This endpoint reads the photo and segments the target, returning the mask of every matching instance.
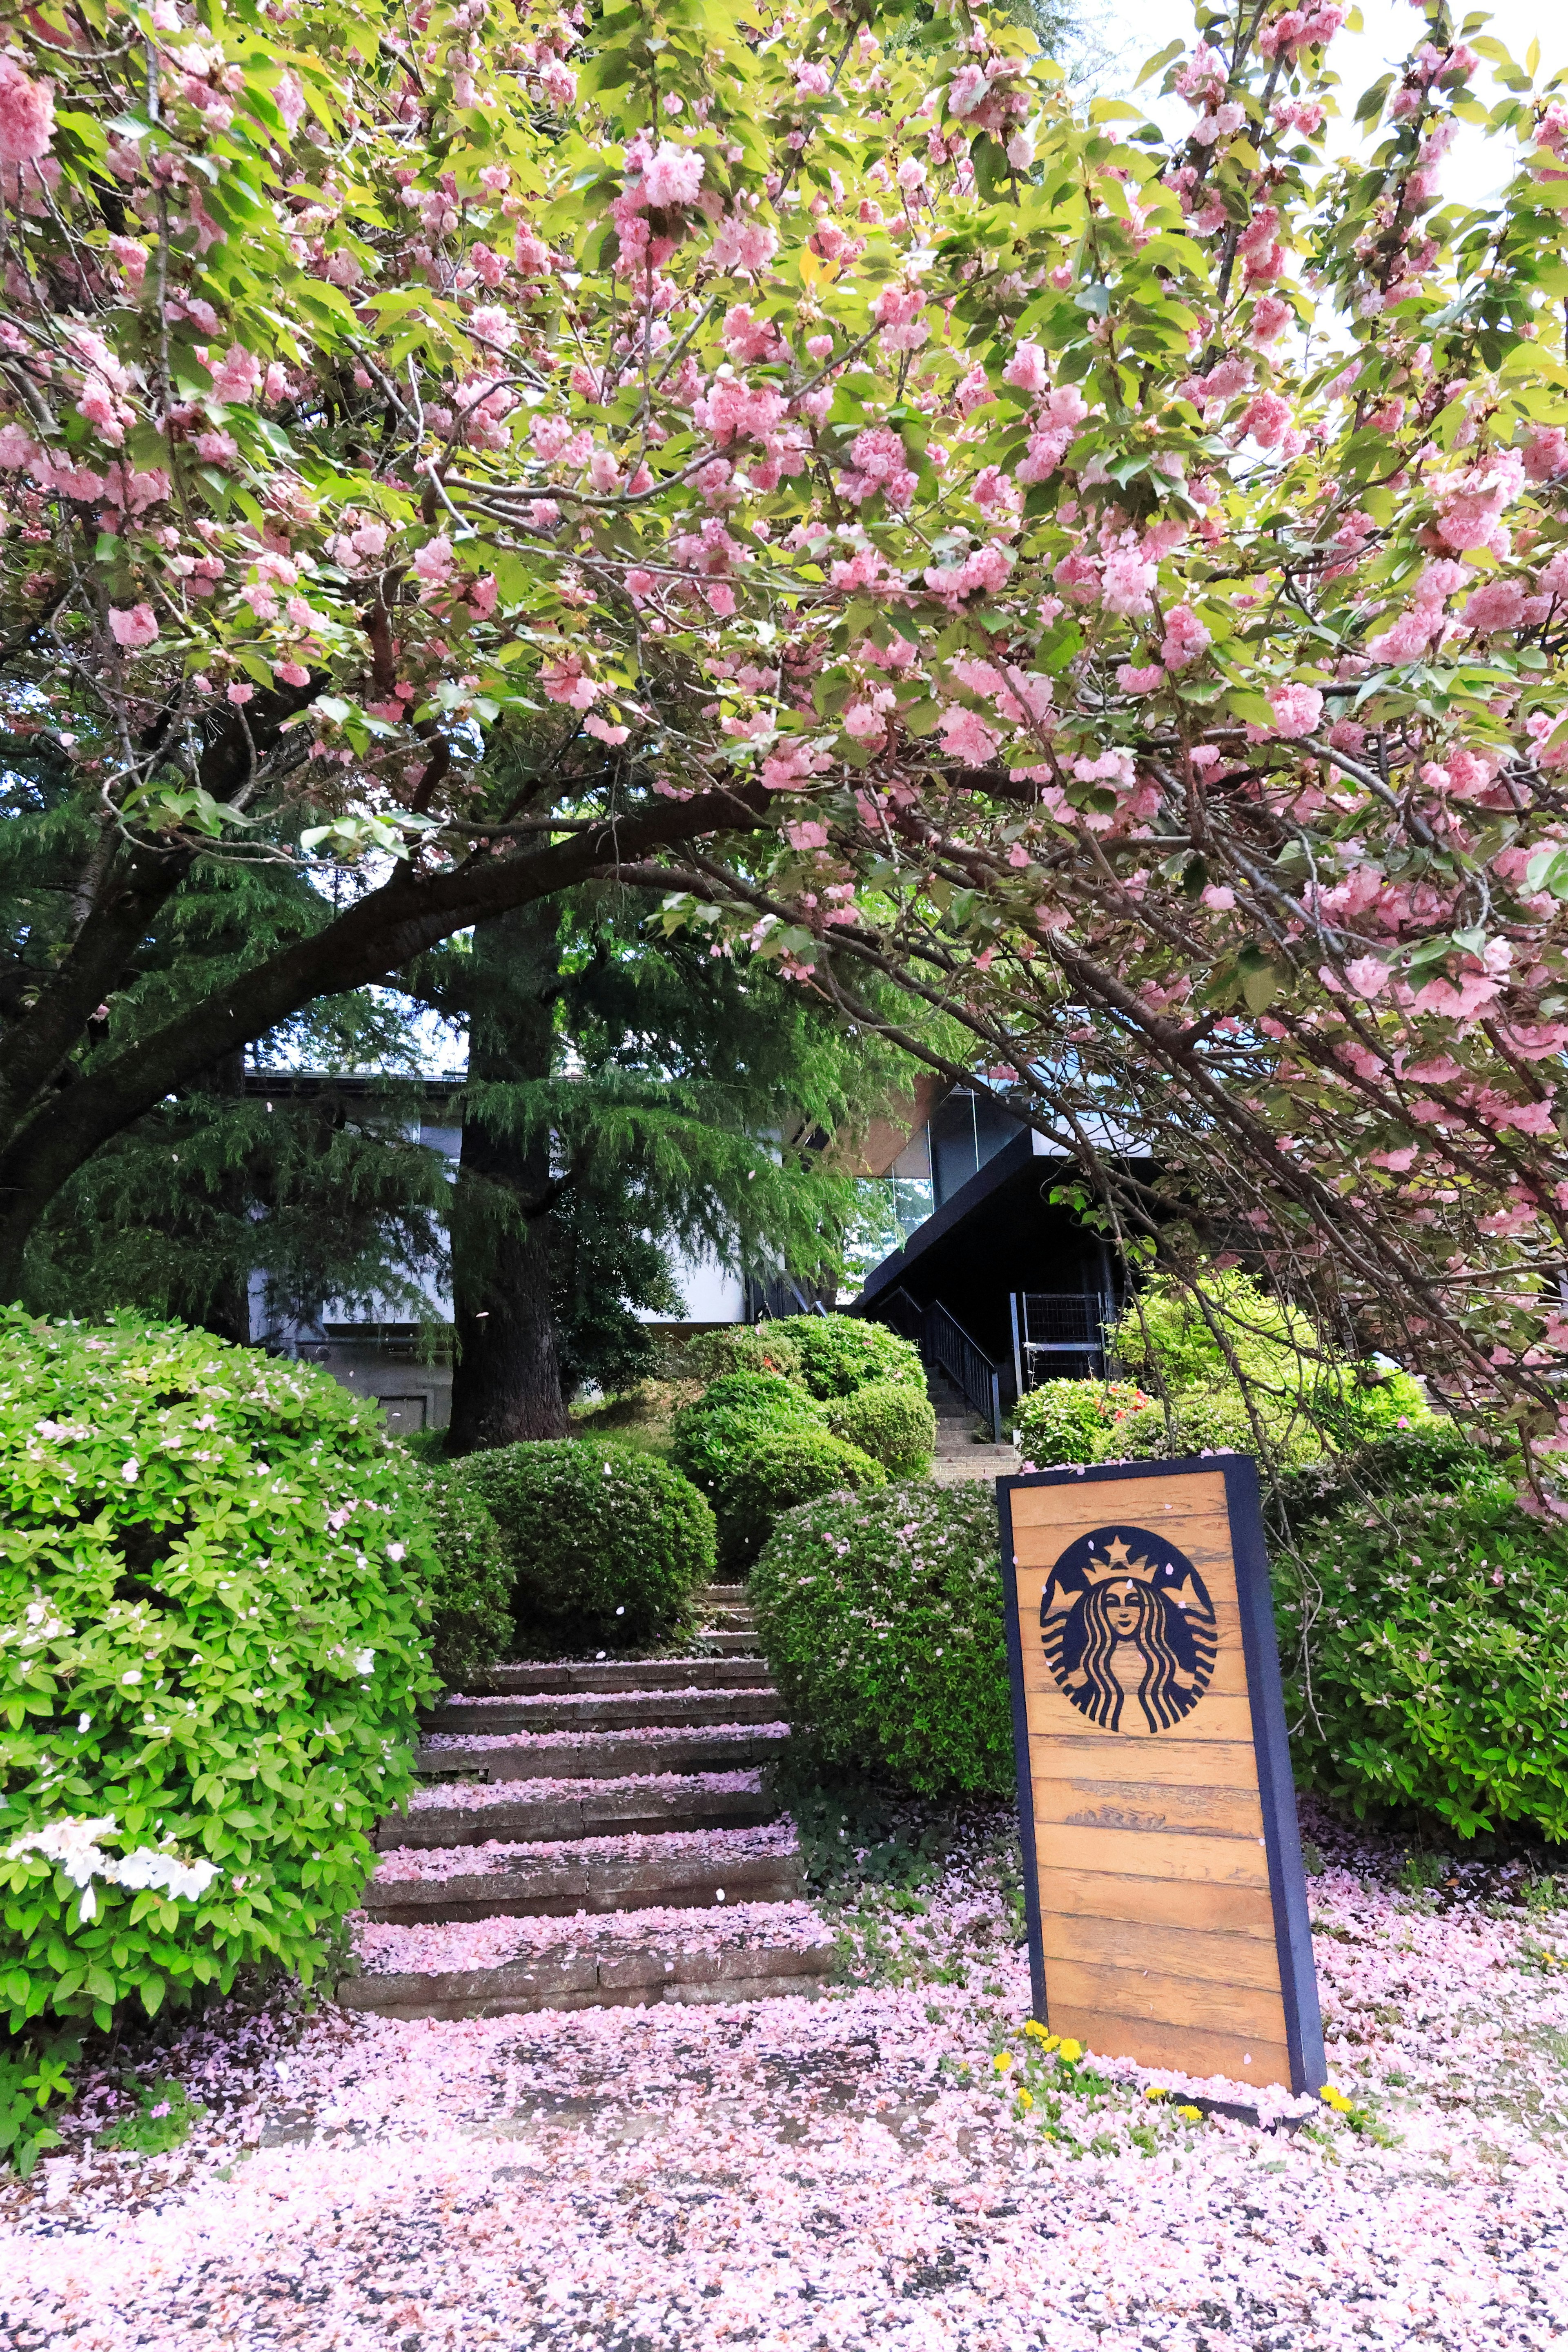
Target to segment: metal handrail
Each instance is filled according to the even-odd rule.
[[[994,1362],[946,1307],[937,1301],[922,1308],[901,1286],[878,1302],[880,1315],[918,1346],[925,1368],[942,1371],[957,1388],[967,1404],[989,1423],[994,1443],[1003,1443],[1004,1403],[1012,1402],[1007,1369]]]

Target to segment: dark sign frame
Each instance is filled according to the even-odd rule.
[[[1268,1866],[1292,2092],[1320,2092],[1327,2074],[1265,1540],[1257,1464],[1247,1454],[1209,1454],[1054,1469],[1001,1476],[996,1482],[1031,1979],[1033,2015],[1049,2027],[1024,1674],[1024,1662],[1011,1498],[1014,1491],[1037,1486],[1097,1485],[1218,1472],[1223,1475]]]

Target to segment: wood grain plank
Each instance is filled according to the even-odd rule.
[[[1285,2012],[1224,1474],[1217,1468],[1157,1479],[1013,1488],[1011,1499],[1037,1890],[1050,2027],[1106,2054],[1257,2083],[1289,2083]],[[1187,1717],[1166,1731],[1150,1732],[1141,1717],[1114,1734],[1090,1726],[1054,1681],[1040,1636],[1040,1609],[1057,1559],[1083,1535],[1110,1525],[1144,1528],[1188,1557],[1207,1588],[1215,1611],[1215,1659],[1210,1685]]]
[[[1290,2087],[1289,2052],[1283,2042],[1242,2039],[1228,2032],[1174,2026],[1107,2011],[1082,2010],[1066,2000],[1050,2004],[1050,2030],[1079,2040],[1089,2053],[1106,2057],[1122,2057],[1151,2069],[1169,2068],[1201,2077],[1216,2074],[1235,2082]]]
[[[1035,1821],[1039,1827],[1073,1826],[1118,1832],[1163,1832],[1171,1835],[1205,1834],[1248,1838],[1256,1843],[1263,1834],[1262,1811],[1257,1790],[1164,1785],[1152,1777],[1140,1785],[1100,1781],[1078,1776],[1069,1780],[1035,1778],[1033,1787]]]
[[[1118,1874],[1106,1870],[1041,1868],[1037,1874],[1043,1919],[1054,1916],[1079,1926],[1095,1919],[1205,1930],[1210,1928],[1266,1940],[1270,1953],[1277,1952],[1272,1899],[1267,1886],[1215,1885],[1200,1880],[1186,1882]]]
[[[1079,1737],[1050,1734],[1049,1765],[1051,1777],[1109,1787],[1203,1787],[1256,1790],[1257,1782],[1256,1753],[1251,1741],[1192,1738],[1174,1745],[1163,1739],[1156,1754],[1146,1742],[1132,1743],[1121,1737],[1088,1731]]]
[[[1215,1470],[1161,1477],[1157,1482],[1135,1479],[1125,1482],[1065,1483],[1015,1487],[1010,1497],[1015,1534],[1025,1528],[1069,1525],[1086,1529],[1115,1522],[1170,1530],[1175,1541],[1175,1525],[1197,1517],[1219,1522],[1224,1541],[1229,1540],[1223,1472]]]
[[[1077,1869],[1104,1871],[1113,1851],[1115,1871],[1128,1875],[1229,1886],[1247,1885],[1268,1886],[1267,1853],[1262,1840],[1207,1837],[1194,1833],[1173,1837],[1128,1831],[1114,1832],[1058,1825],[1036,1825],[1037,1863],[1038,1870]]]
[[[1194,1742],[1251,1745],[1253,1711],[1245,1691],[1216,1693],[1213,1687],[1188,1717],[1157,1736],[1133,1731],[1105,1735],[1147,1760],[1156,1747],[1163,1752],[1167,1745],[1183,1746]],[[1039,1739],[1071,1736],[1090,1729],[1083,1717],[1052,1684],[1047,1693],[1026,1687],[1026,1712],[1031,1745]]]
[[[1105,1966],[1097,1962],[1058,1959],[1047,1970],[1047,1994],[1054,2020],[1058,2006],[1119,2015],[1174,2028],[1230,2034],[1255,2049],[1258,2038],[1284,2045],[1287,2040],[1282,2000],[1278,1985],[1264,1989]]]
[[[1055,1963],[1093,1965],[1119,1969],[1137,1978],[1182,1979],[1214,1985],[1236,1985],[1279,1998],[1278,1955],[1273,1937],[1225,1932],[1184,1924],[1152,1924],[1054,1914],[1042,1922],[1042,1938],[1049,1982],[1056,1981]]]

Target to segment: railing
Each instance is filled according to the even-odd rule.
[[[1104,1377],[1108,1365],[1107,1325],[1114,1313],[1114,1301],[1098,1294],[1071,1293],[1066,1294],[1019,1293],[1011,1295],[1015,1377],[1019,1393],[1026,1392],[1042,1377],[1074,1376],[1061,1358],[1078,1359],[1091,1377]]]
[[[941,1371],[958,1390],[967,1404],[989,1423],[994,1443],[1004,1442],[1004,1410],[1015,1401],[1016,1391],[1010,1368],[993,1361],[945,1307],[935,1302],[922,1308],[901,1286],[879,1302],[879,1316],[917,1345],[926,1370]]]

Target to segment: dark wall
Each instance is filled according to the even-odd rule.
[[[1028,1158],[943,1233],[911,1253],[886,1287],[901,1286],[921,1307],[940,1300],[994,1361],[1011,1362],[1012,1339],[1009,1294],[1021,1290],[1099,1294],[1102,1285],[1100,1247],[1096,1237],[1084,1232],[1069,1210],[1050,1204],[1047,1197],[1061,1172],[1039,1159]],[[878,1313],[874,1297],[868,1297],[864,1311]]]

